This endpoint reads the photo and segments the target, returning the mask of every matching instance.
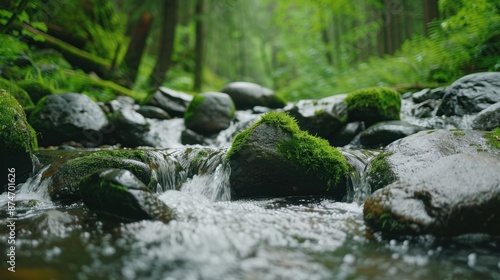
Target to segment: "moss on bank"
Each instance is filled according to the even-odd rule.
[[[382,152],[375,157],[369,164],[369,167],[366,173],[367,177],[367,182],[369,183],[372,192],[384,187],[393,182],[396,181],[397,178],[387,161],[387,157],[393,154],[392,152]]]
[[[348,174],[348,166],[345,157],[335,148],[329,145],[328,141],[311,135],[305,131],[301,131],[296,121],[286,113],[280,112],[271,112],[262,116],[260,120],[247,129],[238,134],[235,138],[226,156],[226,160],[229,160],[244,147],[254,129],[258,126],[264,124],[270,125],[278,128],[290,134],[291,138],[280,142],[277,147],[277,154],[283,158],[298,165],[308,173],[312,171],[317,172],[320,176],[327,184],[328,189],[336,184]]]
[[[3,89],[11,94],[19,103],[23,108],[27,109],[31,109],[35,106],[29,95],[26,91],[13,82],[10,81],[2,78],[0,78],[0,89]]]
[[[487,141],[487,142],[491,147],[496,149],[500,149],[500,127],[498,127],[489,132],[485,133],[483,136]]]

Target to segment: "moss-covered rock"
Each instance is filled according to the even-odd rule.
[[[485,233],[495,235],[500,234],[500,212],[498,208],[500,201],[500,160],[484,154],[457,154],[441,158],[423,169],[402,180],[397,181],[382,189],[377,190],[364,203],[364,221],[372,229],[392,236],[430,234],[446,237],[455,236],[467,233]]]
[[[102,171],[109,168],[125,169],[130,171],[136,175],[141,181],[154,187],[156,186],[156,181],[152,182],[151,169],[145,152],[140,150],[104,150],[102,151],[96,151],[81,153],[74,155],[69,154],[57,161],[53,162],[50,168],[44,173],[44,177],[52,176],[52,181],[49,187],[49,193],[52,199],[61,201],[70,202],[75,201],[80,199],[80,193],[78,189],[79,181],[84,177],[94,173]]]
[[[33,130],[27,121],[24,111],[16,99],[5,90],[0,89],[0,149],[1,159],[0,163],[1,175],[4,180],[1,184],[3,193],[3,187],[7,182],[9,168],[15,168],[16,183],[20,183],[26,180],[33,169],[33,150],[36,149],[35,142],[32,137]]]
[[[377,122],[388,120],[400,120],[401,96],[397,91],[390,88],[384,87],[375,87],[373,88],[367,88],[358,90],[348,94],[346,98],[349,121],[364,121],[368,126]]]
[[[386,159],[389,156],[393,154],[393,152],[382,152],[372,159],[367,167],[366,174],[365,172],[366,180],[371,187],[371,191],[373,192],[397,180],[397,178],[390,164]]]
[[[11,94],[19,103],[24,109],[28,110],[33,108],[34,104],[29,95],[25,90],[21,88],[15,83],[11,81],[4,79],[0,78],[0,89],[3,89]]]
[[[121,169],[106,169],[106,170],[90,175],[82,179],[79,184],[79,188],[82,199],[89,209],[109,215],[125,221],[154,220],[158,220],[164,222],[168,222],[173,218],[173,214],[170,208],[155,196],[151,192],[147,186],[142,182],[130,171]]]
[[[25,80],[18,83],[18,86],[26,91],[29,95],[31,99],[35,104],[39,102],[42,98],[48,95],[54,94],[54,90],[49,86],[44,83],[41,82],[36,80]]]
[[[312,136],[306,132],[300,130],[295,120],[284,113],[271,112],[262,116],[260,120],[236,136],[225,158],[230,162],[231,170],[230,182],[234,199],[240,198],[264,196],[270,197],[297,195],[332,195],[338,199],[342,199],[346,192],[345,180],[348,172],[348,166],[345,158],[337,149],[329,145],[328,141]]]

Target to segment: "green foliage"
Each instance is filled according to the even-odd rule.
[[[23,89],[18,86],[14,83],[8,80],[0,78],[0,89],[3,89],[7,91],[13,96],[14,96],[22,107],[26,109],[30,109],[34,107],[33,101],[31,99],[27,92]]]
[[[45,96],[50,95],[54,93],[54,90],[49,86],[44,83],[37,80],[26,80],[19,82],[17,85],[28,93],[34,103],[36,104],[39,100]]]
[[[494,129],[490,132],[485,133],[483,137],[486,139],[488,144],[492,147],[498,149],[500,149],[500,127]]]

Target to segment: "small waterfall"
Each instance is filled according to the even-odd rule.
[[[156,178],[158,182],[158,186],[155,192],[162,193],[168,190],[173,190],[178,189],[183,182],[187,179],[184,171],[179,169],[179,163],[170,155],[173,153],[168,153],[164,150],[152,150],[147,152],[152,164],[152,176]]]
[[[193,194],[199,194],[207,198],[212,202],[219,201],[229,201],[231,198],[231,193],[229,181],[230,173],[230,169],[229,164],[225,163],[220,163],[216,168],[215,172],[209,174],[201,175],[195,175],[190,179],[181,187],[181,191],[187,192]]]
[[[366,183],[364,179],[364,172],[367,165],[370,160],[378,154],[378,151],[374,150],[364,150],[352,149],[338,148],[346,158],[347,162],[350,167],[350,177],[348,181],[348,191],[346,201],[351,202],[362,203],[370,194],[370,187]]]

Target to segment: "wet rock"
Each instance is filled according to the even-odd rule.
[[[500,211],[498,207],[500,200],[500,171],[500,160],[486,155],[458,154],[443,157],[409,177],[395,182],[386,187],[375,192],[366,201],[364,205],[364,219],[366,224],[375,231],[390,235],[410,235],[429,234],[446,237],[459,235],[467,233],[485,233],[493,235],[500,235]]]
[[[474,120],[472,124],[472,128],[478,130],[491,130],[497,127],[500,127],[500,102],[498,102],[488,107],[479,113]]]
[[[340,152],[329,144],[326,140],[312,136],[306,132],[300,130],[296,122],[285,113],[270,112],[264,115],[253,125],[236,136],[227,155],[231,170],[230,181],[233,199],[253,197],[274,197],[298,195],[330,195],[340,200],[344,198],[346,191],[346,178],[348,171],[346,160]]]
[[[106,104],[109,108],[107,113],[113,113],[118,112],[122,110],[135,110],[139,108],[139,106],[135,104],[135,100],[133,98],[126,96],[119,96],[115,99],[110,101]]]
[[[211,135],[229,127],[231,120],[234,118],[235,106],[228,94],[215,92],[206,92],[195,96],[189,106],[184,116],[185,124],[187,128],[199,133],[206,135]]]
[[[425,101],[424,101],[415,105],[411,110],[412,115],[417,118],[429,118],[434,116],[435,109],[439,106],[440,102],[437,100],[430,99]]]
[[[234,102],[237,109],[240,110],[252,109],[255,106],[261,106],[271,108],[283,108],[286,104],[282,99],[275,95],[271,89],[266,88],[254,83],[246,82],[234,82],[225,86],[221,91],[222,92],[227,94],[231,97]]]
[[[155,196],[151,192],[148,187],[131,172],[127,170],[117,169],[107,169],[107,170],[87,176],[79,182],[79,190],[83,201],[87,207],[93,211],[104,213],[122,220],[129,221],[152,220],[158,220],[164,222],[168,222],[173,218],[173,214],[170,208]]]
[[[5,90],[0,89],[0,153],[2,156],[0,163],[0,174],[3,179],[0,184],[0,194],[7,188],[9,179],[13,183],[18,184],[25,181],[33,170],[33,151],[37,148],[36,141],[36,137],[33,130],[26,120],[26,116],[21,106],[16,99]],[[8,172],[10,168],[12,172]]]
[[[57,145],[64,141],[71,140],[80,141],[88,141],[88,135],[98,132],[106,127],[109,123],[104,113],[100,107],[86,95],[75,93],[68,93],[64,94],[50,95],[41,100],[30,116],[29,121],[32,126],[40,133],[39,138],[40,144],[45,146],[52,145]]]
[[[146,106],[142,106],[137,110],[136,111],[142,115],[147,118],[151,118],[163,120],[171,119],[170,115],[165,111],[162,109],[158,107],[145,105]]]
[[[113,134],[117,141],[118,141],[126,147],[135,147],[140,146],[145,144],[143,140],[143,136],[150,128],[150,124],[144,116],[137,112],[130,109],[125,109],[115,112],[110,118],[110,119],[114,128]]]
[[[205,143],[205,136],[197,133],[189,129],[185,129],[187,130],[182,131],[181,137],[181,141],[183,145],[194,145],[199,144],[201,145]]]
[[[459,153],[480,154],[486,154],[500,159],[500,148],[495,147],[495,136],[490,132],[467,130],[454,130],[434,130],[422,131],[389,144],[384,150],[367,165],[366,178],[367,182],[371,187],[372,191],[382,188],[397,180],[405,180],[414,176],[418,172],[443,157]]]
[[[416,133],[420,131],[425,130],[425,128],[419,126],[413,125],[407,122],[403,121],[387,121],[383,122],[380,122],[374,125],[363,131],[360,135],[360,142],[362,146],[369,147],[382,147],[387,145],[397,140],[408,136]]]
[[[415,103],[419,103],[423,102],[427,100],[437,100],[442,98],[445,93],[445,88],[440,87],[442,88],[429,89],[425,89],[421,91],[417,92],[412,95],[412,99]]]
[[[102,171],[109,168],[125,169],[130,171],[142,181],[150,185],[153,190],[156,188],[156,183],[151,175],[151,169],[148,163],[147,157],[144,151],[134,150],[112,150],[106,151],[99,151],[76,153],[68,153],[68,156],[52,163],[51,167],[44,173],[43,177],[47,177],[52,175],[52,180],[49,186],[49,191],[50,197],[54,200],[66,202],[73,202],[80,199],[80,194],[78,190],[78,184],[82,178],[91,174]]]
[[[400,120],[401,96],[397,91],[392,89],[383,87],[379,87],[377,88],[369,88],[358,90],[348,94],[345,100],[347,104],[349,122],[358,121],[363,121],[368,126],[381,121],[392,120]]]
[[[336,133],[328,139],[331,145],[336,147],[348,145],[360,132],[364,130],[364,123],[362,122],[351,122],[344,126]]]
[[[289,108],[284,110],[296,119],[301,129],[307,131],[311,134],[327,139],[330,139],[345,123],[347,119],[347,105],[345,101],[345,95],[339,95],[317,100],[302,100],[295,103]]]
[[[192,100],[194,96],[181,92],[177,91],[164,87],[159,87],[158,91],[147,101],[146,105],[150,105],[158,107],[164,110],[172,116],[175,117],[182,117],[184,114],[189,104]]]
[[[454,115],[461,116],[468,114],[475,114],[485,109],[491,105],[500,102],[500,72],[487,72],[483,73],[476,73],[465,76],[452,83],[446,90],[443,100],[436,114],[450,116]]]

